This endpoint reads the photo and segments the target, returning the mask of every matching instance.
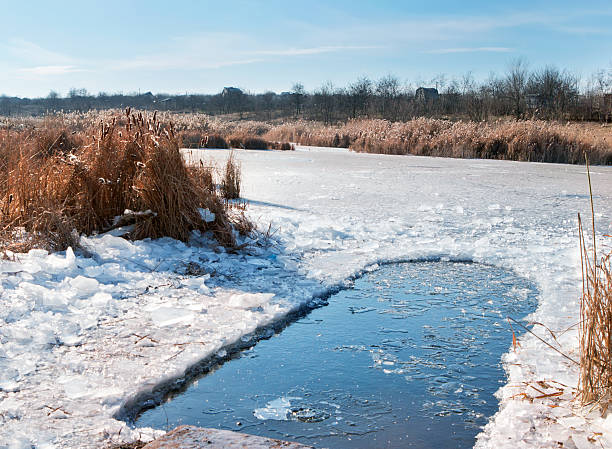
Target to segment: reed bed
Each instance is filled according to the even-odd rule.
[[[124,115],[110,117],[95,127],[82,121],[59,120],[39,123],[37,127],[31,123],[0,129],[0,246],[23,251],[36,246],[56,250],[78,245],[78,235],[102,232],[117,226],[129,225],[131,230],[127,236],[134,239],[168,237],[187,241],[192,231],[212,232],[221,244],[234,248],[233,217],[214,186],[212,168],[202,166],[188,167],[180,151],[180,139],[174,125],[159,121],[155,113],[150,119],[140,113],[133,113],[128,109]],[[200,209],[207,209],[214,214],[214,221],[204,221]]]
[[[561,122],[534,120],[518,120],[503,119],[487,122],[455,121],[425,118],[418,118],[405,122],[394,122],[376,119],[358,119],[339,125],[328,125],[318,122],[300,120],[296,121],[273,123],[244,120],[232,120],[195,113],[165,113],[159,116],[162,121],[174,123],[175,132],[182,140],[182,145],[191,148],[231,148],[292,150],[290,142],[307,145],[350,148],[355,151],[388,154],[406,154],[464,158],[482,158],[540,162],[551,162],[581,164],[584,160],[583,155],[587,154],[593,164],[612,165],[612,127],[593,123]],[[60,114],[62,122],[71,130],[85,130],[97,125],[101,121],[107,122],[118,115],[116,110]],[[45,118],[0,118],[0,130],[26,130],[40,126]]]
[[[612,164],[612,128],[576,123],[563,124],[536,120],[517,121],[513,120],[501,120],[493,122],[469,122],[419,118],[406,122],[391,122],[384,120],[354,120],[340,126],[325,126],[317,122],[296,122],[277,125],[263,136],[269,140],[285,140],[307,145],[344,147],[363,152],[401,155],[406,154],[463,158],[504,159],[522,161],[567,163],[578,164],[583,162],[585,152],[593,163],[607,165]]]
[[[599,258],[596,246],[596,241],[593,200],[591,191],[591,209],[593,220],[592,234],[593,238],[591,250],[587,246],[581,221],[579,214],[579,229],[581,253],[583,287],[580,305],[580,384],[581,400],[584,405],[594,403],[600,406],[604,414],[612,400],[612,251],[604,251],[604,255]],[[589,173],[589,188],[591,188],[590,177]]]

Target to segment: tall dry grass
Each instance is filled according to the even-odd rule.
[[[596,243],[593,200],[591,191],[591,209],[593,221],[592,232],[593,239],[590,251],[585,241],[584,232],[579,214],[579,226],[582,268],[583,290],[580,305],[580,382],[581,399],[583,404],[596,403],[600,405],[604,414],[612,400],[612,251],[598,258]],[[590,177],[589,173],[589,188],[591,188]]]
[[[363,152],[390,154],[405,154],[465,158],[482,158],[540,162],[583,163],[583,154],[588,154],[591,161],[598,164],[612,164],[612,128],[574,123],[563,124],[552,122],[533,120],[522,121],[502,120],[491,122],[469,122],[419,118],[406,122],[391,122],[384,120],[354,120],[340,126],[326,126],[320,123],[303,121],[281,124],[272,128],[263,137],[272,140],[284,140],[309,145],[343,147]]]
[[[235,160],[233,151],[226,162],[221,182],[221,195],[227,200],[237,199],[240,198],[241,174],[241,166],[239,162]]]
[[[211,169],[203,166],[187,167],[180,151],[180,139],[173,125],[160,122],[155,113],[150,119],[140,113],[133,113],[128,109],[124,115],[114,117],[109,121],[87,128],[81,123],[73,130],[63,120],[43,125],[38,128],[0,129],[0,239],[5,247],[24,249],[34,246],[45,246],[55,251],[77,244],[78,234],[105,231],[117,224],[117,217],[128,218],[132,228],[128,236],[135,239],[169,236],[187,242],[192,231],[212,231],[220,243],[230,247],[235,244],[232,228],[232,219],[213,185]],[[214,222],[205,222],[200,213],[200,208],[206,208],[215,214]]]
[[[588,154],[591,162],[597,164],[612,164],[612,127],[591,123],[564,123],[536,120],[500,120],[488,122],[454,121],[423,118],[418,118],[405,122],[392,122],[385,120],[353,120],[341,125],[325,125],[321,122],[299,121],[272,123],[252,121],[229,120],[196,113],[164,113],[161,117],[162,121],[175,123],[174,132],[181,137],[185,147],[276,149],[291,149],[291,145],[282,142],[294,142],[299,144],[350,148],[356,151],[389,154],[407,154],[467,158],[487,158],[542,162],[583,163],[583,154]],[[118,115],[115,110],[62,114],[60,118],[68,129],[82,131],[97,125],[100,121],[107,122]],[[44,118],[30,118],[1,119],[0,129],[21,131],[40,126]]]

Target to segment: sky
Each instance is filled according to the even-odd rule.
[[[492,73],[503,74],[512,61],[522,57],[533,70],[548,65],[570,70],[585,81],[596,71],[612,67],[612,1],[521,0],[505,1],[461,1],[453,0],[403,1],[309,0],[305,2],[275,1],[188,1],[126,0],[84,1],[0,0],[2,15],[0,30],[0,94],[24,97],[45,97],[53,90],[65,96],[71,88],[83,88],[92,93],[144,92],[180,94],[185,93],[217,93],[225,86],[236,86],[251,92],[287,91],[298,81],[310,91],[328,82],[341,87],[364,76],[376,79],[391,74],[410,85],[433,85],[432,79],[443,73],[446,79],[459,78],[469,72],[478,80],[485,80]]]

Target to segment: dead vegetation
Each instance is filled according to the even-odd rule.
[[[584,161],[583,154],[587,153],[592,163],[607,165],[612,164],[612,128],[594,124],[562,123],[536,120],[500,120],[492,122],[453,121],[424,118],[418,118],[405,122],[392,122],[385,120],[352,120],[341,126],[326,126],[321,123],[301,121],[281,124],[271,128],[264,137],[271,140],[289,141],[307,145],[342,147],[364,152],[401,155],[406,154],[462,158],[504,159],[522,161],[567,163],[578,164]]]
[[[592,191],[590,191],[592,220],[592,249],[587,247],[583,227],[579,216],[579,225],[583,287],[580,308],[580,387],[582,404],[589,404],[594,403],[599,405],[604,413],[612,400],[612,251],[605,251],[601,257],[597,252]],[[590,173],[589,175],[589,187],[591,190]]]
[[[294,150],[294,146],[287,142],[277,142],[264,139],[258,134],[252,134],[269,128],[255,129],[255,130],[238,126],[234,127],[214,127],[220,131],[211,132],[211,125],[207,122],[199,126],[193,123],[190,124],[190,129],[184,130],[180,132],[182,146],[186,148],[200,148],[223,149],[233,148],[237,149],[258,150],[279,150],[283,151]]]
[[[240,195],[241,175],[241,168],[240,163],[235,160],[233,152],[232,152],[227,160],[221,182],[221,195],[227,200],[239,199]]]
[[[221,244],[230,247],[235,245],[232,222],[234,218],[216,189],[211,168],[202,166],[188,167],[180,151],[180,140],[174,125],[161,123],[155,113],[150,119],[140,113],[133,113],[128,109],[124,115],[115,117],[94,127],[72,128],[61,120],[43,122],[41,127],[0,130],[0,239],[3,247],[21,251],[35,246],[57,251],[78,244],[78,235],[103,232],[119,225],[128,225],[132,228],[127,236],[134,239],[170,237],[187,242],[192,231],[211,232]],[[239,169],[231,174],[231,189],[234,194],[239,195]],[[201,209],[207,209],[215,219],[206,221],[201,214]]]
[[[420,117],[402,123],[379,119],[354,119],[340,125],[326,125],[321,122],[303,120],[273,123],[248,120],[232,120],[195,113],[165,113],[163,121],[175,123],[174,131],[182,140],[182,146],[190,148],[244,148],[291,150],[293,142],[298,144],[349,148],[358,151],[388,154],[407,154],[464,158],[485,158],[540,162],[550,162],[583,164],[583,154],[587,154],[592,164],[612,165],[612,126],[592,123],[502,119],[490,121],[454,121]],[[103,121],[107,122],[117,115],[117,110],[62,114],[60,118],[68,129],[82,131]],[[31,118],[3,118],[0,122],[0,130],[26,130],[34,126],[41,128],[41,122],[49,119]]]
[[[108,449],[141,449],[147,445],[147,443],[140,440],[137,440],[137,441],[122,443],[111,444],[111,445],[106,448]]]

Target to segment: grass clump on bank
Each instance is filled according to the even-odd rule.
[[[187,167],[180,150],[180,139],[172,124],[161,123],[154,114],[151,118],[127,110],[123,116],[116,116],[109,122],[80,131],[72,131],[61,122],[48,123],[39,128],[18,131],[0,130],[0,241],[4,248],[26,250],[32,247],[44,247],[51,250],[61,250],[78,244],[78,235],[102,232],[119,225],[130,225],[129,238],[135,239],[167,237],[187,241],[192,231],[212,232],[220,244],[231,247],[235,245],[231,214],[213,186],[211,169],[206,167]],[[200,209],[208,209],[215,220],[205,221]]]
[[[221,182],[221,195],[227,200],[237,199],[240,198],[241,172],[241,165],[235,160],[233,152],[232,152],[227,160]]]
[[[231,148],[257,150],[271,150],[289,151],[295,149],[293,145],[287,142],[279,142],[269,141],[259,136],[248,134],[241,132],[235,132],[225,137],[220,134],[205,134],[203,131],[191,130],[181,132],[181,138],[182,146],[189,148],[198,148],[227,149]]]

